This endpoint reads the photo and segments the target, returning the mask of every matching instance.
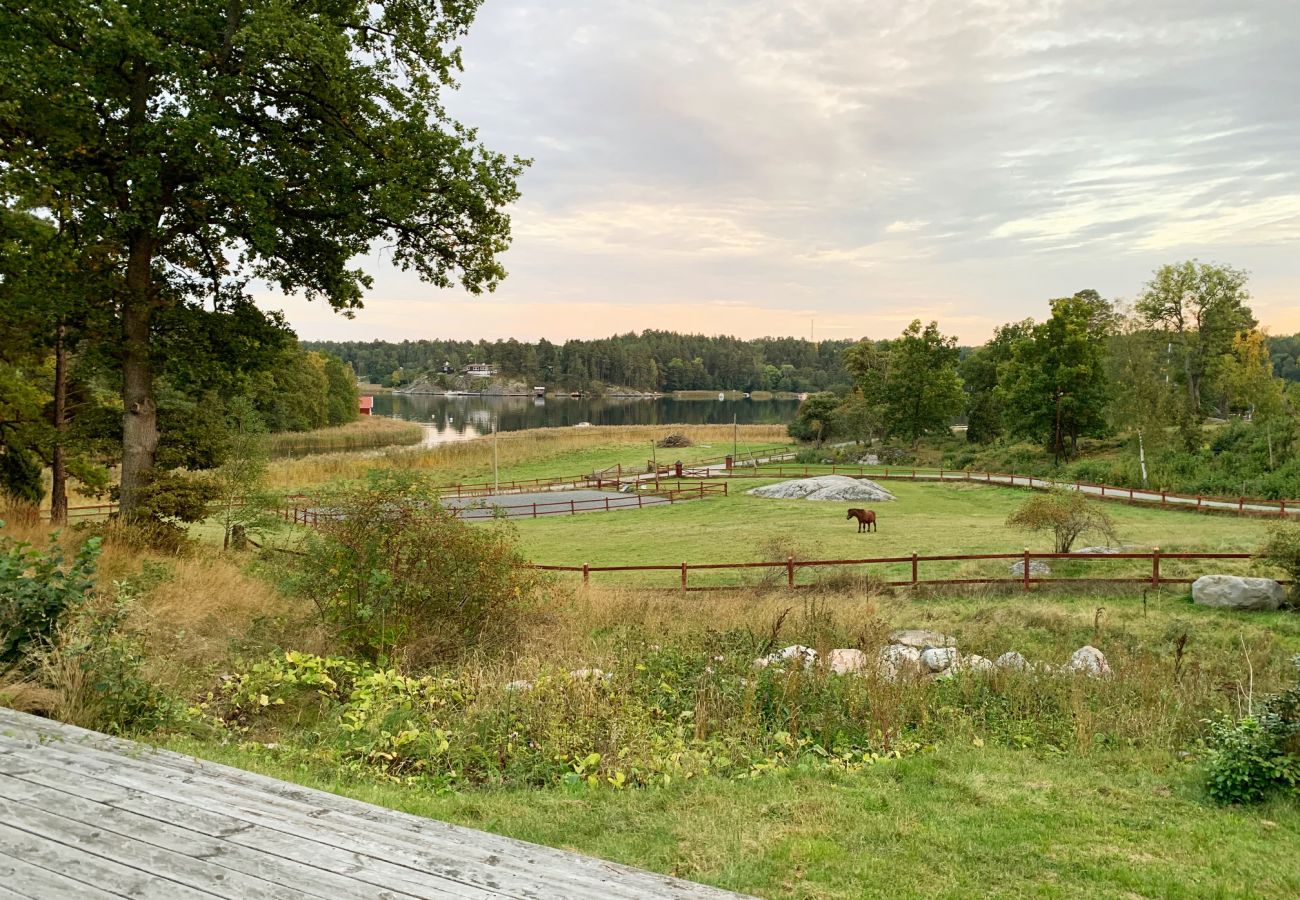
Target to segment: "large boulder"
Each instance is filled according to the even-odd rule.
[[[923,668],[930,673],[940,673],[953,667],[959,658],[956,648],[949,647],[933,648],[925,649],[921,654],[920,661]]]
[[[1242,610],[1276,610],[1286,601],[1286,589],[1273,579],[1227,575],[1208,575],[1197,578],[1192,587],[1192,597],[1196,604],[1214,607]]]
[[[852,674],[860,672],[867,668],[868,658],[860,649],[832,649],[826,659],[828,668],[835,674]]]
[[[1018,671],[1029,671],[1032,667],[1022,654],[1016,651],[1008,651],[997,658],[994,663],[998,668],[1007,669]]]
[[[1029,560],[1029,572],[1031,578],[1040,577],[1047,577],[1051,575],[1051,568],[1047,562],[1040,560]],[[1012,575],[1023,578],[1024,574],[1024,560],[1019,560],[1009,566],[1009,570]]]
[[[878,671],[881,677],[892,681],[904,675],[920,673],[921,667],[921,651],[916,648],[898,644],[891,644],[882,648],[879,653],[877,665]]]
[[[752,489],[747,493],[759,497],[783,499],[801,499],[821,501],[851,502],[855,501],[872,502],[894,501],[895,497],[876,483],[870,480],[839,475],[828,475],[792,480]]]
[[[1069,672],[1094,676],[1110,675],[1110,668],[1103,653],[1096,648],[1089,645],[1085,645],[1074,652],[1064,669]]]

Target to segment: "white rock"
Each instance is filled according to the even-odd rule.
[[[930,648],[923,651],[920,656],[920,662],[923,668],[932,673],[937,673],[945,671],[953,667],[958,658],[957,649],[949,647],[942,648]]]
[[[761,669],[765,668],[770,664],[770,660],[766,657],[753,659],[752,668],[757,669]]]
[[[895,496],[871,480],[840,475],[828,475],[787,481],[753,489],[747,492],[754,496],[781,499],[803,499],[817,501],[868,501],[883,502],[895,500]]]
[[[768,660],[772,663],[786,662],[800,660],[805,668],[809,668],[816,662],[818,655],[815,649],[801,645],[791,645],[769,655]]]
[[[1065,667],[1066,671],[1094,676],[1100,676],[1109,674],[1111,670],[1103,653],[1096,648],[1089,645],[1085,645],[1074,652]]]
[[[837,674],[850,674],[859,672],[865,669],[868,664],[867,656],[860,650],[856,649],[833,649],[827,657],[827,664],[831,671]]]
[[[613,676],[598,668],[582,668],[573,670],[568,673],[570,677],[575,680],[589,680],[602,679],[607,680]]]
[[[931,630],[918,629],[894,630],[890,635],[890,642],[923,650],[932,647],[950,647],[955,646],[955,640],[947,635]]]
[[[1276,610],[1286,601],[1286,589],[1273,579],[1222,575],[1207,575],[1199,578],[1192,584],[1192,596],[1195,604],[1241,610]]]
[[[920,661],[921,651],[916,648],[899,644],[892,644],[883,647],[879,653],[877,667],[881,676],[889,680],[894,680],[905,674],[919,672],[921,665]]]
[[[995,666],[994,662],[978,654],[963,654],[958,660],[956,667],[963,670],[974,671],[987,671],[992,670]]]
[[[533,682],[524,679],[520,679],[509,682],[505,686],[505,690],[509,692],[521,692],[531,690],[533,686]]]
[[[1010,651],[1001,655],[995,661],[995,665],[1000,668],[1021,671],[1027,671],[1031,669],[1029,662],[1020,654],[1016,651]]]
[[[1029,565],[1030,577],[1046,577],[1051,575],[1051,568],[1047,563],[1041,560],[1030,560]],[[1010,565],[1009,570],[1012,575],[1023,577],[1024,571],[1024,561],[1020,560]]]

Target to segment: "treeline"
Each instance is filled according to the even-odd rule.
[[[69,479],[76,479],[83,494],[101,493],[109,488],[109,470],[123,459],[125,425],[138,411],[124,403],[124,343],[120,309],[104,301],[99,291],[113,284],[113,279],[93,269],[52,225],[28,212],[0,206],[0,494],[35,503],[44,499],[49,472],[52,514],[59,519],[67,503]],[[234,451],[236,433],[306,430],[349,422],[358,416],[356,379],[349,366],[339,359],[302,348],[280,315],[263,313],[245,296],[232,296],[210,305],[184,294],[156,313],[147,334],[156,430],[145,433],[158,471],[219,467]]]
[[[649,330],[596,340],[571,340],[558,345],[544,339],[532,344],[513,339],[493,341],[304,342],[304,347],[325,352],[348,362],[359,375],[374,383],[399,387],[449,367],[454,372],[471,363],[492,364],[505,378],[578,390],[615,386],[647,391],[704,390],[786,391],[847,390],[852,379],[844,364],[844,351],[852,344],[848,340],[815,342],[796,338],[764,338],[748,340]]]
[[[964,421],[966,442],[977,447],[1017,441],[1038,443],[1058,466],[1078,456],[1082,439],[1124,435],[1132,442],[1136,466],[1132,482],[1149,483],[1148,456],[1159,455],[1158,468],[1185,483],[1198,469],[1242,488],[1252,481],[1265,493],[1300,492],[1300,395],[1299,336],[1269,340],[1248,307],[1247,277],[1240,270],[1190,261],[1159,268],[1130,308],[1119,308],[1090,289],[1051,301],[1048,319],[1005,323],[984,346],[962,349],[934,323],[915,322],[896,340],[858,342],[844,352],[854,383],[848,391],[815,393],[801,407],[791,434],[820,443],[833,439],[872,442],[889,439],[913,447],[926,435],[950,436],[952,424]],[[1228,434],[1211,438],[1203,426],[1208,416],[1239,423]]]

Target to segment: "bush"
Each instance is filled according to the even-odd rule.
[[[1096,533],[1111,541],[1117,540],[1113,522],[1108,513],[1097,503],[1089,501],[1082,493],[1062,490],[1035,494],[1008,517],[1007,525],[1035,532],[1049,530],[1053,532],[1055,553],[1068,553],[1076,540],[1083,534]]]
[[[28,652],[51,640],[64,616],[82,603],[92,590],[101,541],[94,537],[84,543],[70,564],[65,563],[64,552],[58,544],[56,535],[51,536],[47,551],[39,551],[27,543],[0,538],[0,672],[20,663]]]
[[[323,516],[317,532],[309,537],[294,574],[295,589],[316,603],[324,622],[351,654],[374,662],[400,654],[412,666],[455,658],[471,648],[500,646],[512,640],[520,614],[533,600],[540,582],[516,548],[504,523],[468,525],[438,503],[437,495],[408,473],[374,472],[367,485],[322,498],[330,514]]]
[[[1300,607],[1300,523],[1288,521],[1277,523],[1270,529],[1268,537],[1263,545],[1257,550],[1256,555],[1286,572],[1291,581],[1291,603]]]
[[[118,536],[130,545],[170,552],[178,552],[188,544],[188,526],[208,517],[212,503],[217,499],[217,488],[211,481],[187,476],[179,472],[153,469],[143,473],[138,493],[136,509],[126,528],[118,531]],[[116,500],[118,489],[114,488],[113,495]]]
[[[1210,725],[1211,752],[1206,777],[1206,787],[1211,798],[1220,803],[1256,803],[1279,791],[1296,791],[1300,786],[1300,678],[1295,686],[1262,702],[1259,715],[1246,717],[1236,722],[1221,721]],[[1300,671],[1300,656],[1293,660]]]

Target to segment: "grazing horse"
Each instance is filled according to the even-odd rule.
[[[876,513],[872,510],[867,510],[854,508],[847,511],[846,519],[857,519],[858,523],[858,532],[869,531],[876,531]]]

